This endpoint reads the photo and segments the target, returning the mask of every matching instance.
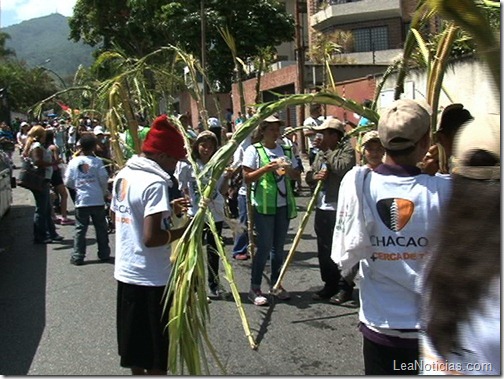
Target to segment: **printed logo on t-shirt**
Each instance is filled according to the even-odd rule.
[[[89,172],[90,168],[90,166],[86,163],[82,163],[78,165],[78,170],[82,173],[87,174]]]
[[[129,185],[126,179],[122,178],[120,178],[115,182],[114,194],[117,200],[117,201],[122,202],[126,197],[128,190]]]
[[[402,230],[407,224],[409,222],[414,211],[414,203],[406,199],[394,198],[389,198],[385,199],[379,200],[376,206],[378,213],[383,223],[392,231],[397,232]]]

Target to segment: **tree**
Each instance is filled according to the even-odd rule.
[[[0,88],[4,88],[8,95],[10,109],[25,112],[32,106],[32,105],[56,92],[56,87],[52,78],[45,71],[38,68],[30,69],[24,64],[15,60],[4,62],[0,67]]]
[[[5,47],[5,46],[7,39],[10,39],[10,35],[6,33],[2,32],[0,32],[0,60],[7,58],[8,58],[15,55],[14,51]]]
[[[103,50],[118,47],[128,55],[139,58],[161,47],[170,44],[175,45],[201,58],[201,0],[172,1],[168,0],[111,0],[103,3],[93,0],[78,0],[74,9],[74,13],[69,22],[71,32],[70,37],[75,41],[81,40],[93,46],[103,43]],[[256,57],[261,49],[292,40],[294,36],[294,19],[288,15],[277,0],[206,0],[204,3],[206,26],[207,75],[219,91],[229,91],[232,83],[234,63],[228,47],[219,34],[219,28],[227,27],[237,42],[237,55],[243,59]]]

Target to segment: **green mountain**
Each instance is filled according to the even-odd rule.
[[[21,23],[0,29],[1,31],[9,34],[11,38],[6,41],[6,47],[15,51],[17,59],[25,61],[30,67],[42,66],[54,72],[58,75],[66,80],[73,77],[77,69],[81,64],[86,67],[90,66],[94,60],[92,54],[95,49],[80,42],[76,43],[68,39],[70,32],[68,24],[68,18],[59,14],[55,13],[50,15],[21,22]]]

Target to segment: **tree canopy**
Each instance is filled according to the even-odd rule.
[[[172,1],[168,0],[111,0],[104,2],[92,0],[78,0],[74,9],[74,14],[69,21],[71,32],[70,36],[75,42],[80,40],[92,46],[102,43],[105,50],[117,47],[132,57],[140,58],[162,46],[175,45],[196,56],[201,58],[201,0]],[[203,2],[206,28],[207,75],[212,82],[217,83],[220,91],[229,91],[232,82],[234,65],[231,52],[219,33],[219,28],[227,28],[235,39],[237,48],[237,56],[245,60],[256,56],[260,50],[293,39],[295,30],[293,17],[286,12],[284,6],[276,0],[206,0]]]

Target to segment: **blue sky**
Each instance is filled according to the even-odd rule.
[[[1,13],[0,26],[5,27],[19,23],[23,21],[44,16],[55,13],[61,14],[65,16],[72,16],[73,8],[77,0],[0,0],[0,11]]]

